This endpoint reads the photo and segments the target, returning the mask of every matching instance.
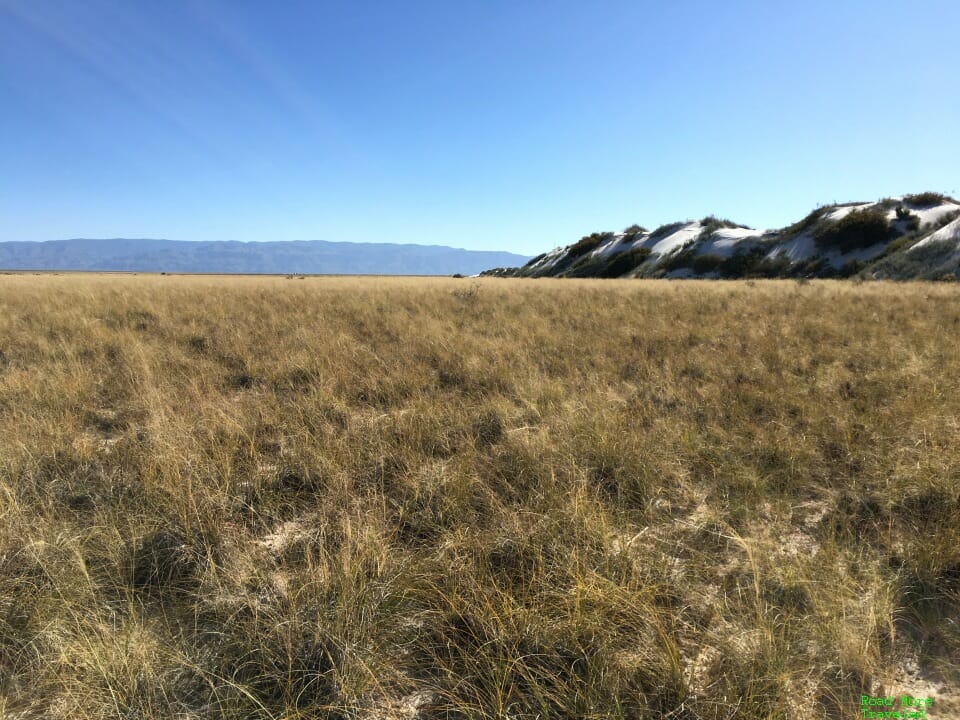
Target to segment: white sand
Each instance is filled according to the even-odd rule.
[[[930,235],[920,241],[910,248],[907,252],[912,251],[919,247],[942,241],[948,241],[953,240],[957,241],[958,249],[960,249],[960,216],[954,220]]]
[[[654,244],[650,245],[650,239],[642,245],[645,247],[650,247],[651,251],[655,254],[663,255],[672,253],[678,250],[697,237],[701,231],[702,227],[699,222],[691,222],[681,227],[671,234],[656,241]]]
[[[746,240],[756,240],[763,236],[765,232],[744,228],[722,228],[711,235],[709,239],[696,245],[695,250],[696,255],[709,254],[728,257],[734,254],[741,243]]]

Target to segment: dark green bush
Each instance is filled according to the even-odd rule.
[[[567,277],[592,277],[596,275],[599,268],[604,264],[604,258],[596,258],[587,256],[583,256],[575,259],[572,263],[568,262],[564,262],[564,269],[560,276]]]
[[[747,250],[738,251],[725,259],[720,269],[721,275],[725,277],[776,277],[779,273],[780,265],[764,260],[765,248],[761,247],[753,247]],[[786,261],[785,267],[789,265],[789,261],[784,257]]]
[[[871,274],[878,279],[920,279],[933,280],[948,272],[956,272],[957,264],[955,257],[956,244],[950,241],[941,241],[924,245],[906,252],[897,252],[884,257],[870,267]]]
[[[570,247],[566,256],[572,260],[593,251],[603,243],[613,237],[613,233],[609,232],[597,232],[582,238],[576,243]]]
[[[903,206],[898,206],[896,209],[896,217],[906,232],[914,232],[919,229],[920,222],[920,218]]]
[[[660,263],[660,269],[666,273],[685,268],[691,268],[694,257],[691,249],[683,249],[672,253],[663,258]]]
[[[782,237],[787,238],[796,236],[813,229],[828,211],[834,208],[823,207],[816,209],[810,213],[802,220],[784,229],[782,233]]]
[[[773,278],[791,276],[791,262],[788,257],[781,255],[773,259],[766,258],[767,247],[753,246],[747,249],[741,249],[727,257],[714,254],[695,255],[690,249],[674,253],[665,260],[662,267],[666,273],[680,269],[687,268],[699,275],[715,272],[722,278]]]
[[[182,593],[195,590],[198,583],[198,575],[203,559],[203,549],[196,538],[190,539],[185,531],[177,525],[165,526],[140,539],[133,550],[133,586],[138,590],[154,596]]]
[[[690,266],[693,271],[698,274],[705,274],[716,271],[725,263],[725,257],[715,254],[701,254],[691,257]]]
[[[820,249],[835,249],[845,252],[886,242],[892,239],[890,226],[885,213],[881,210],[874,209],[854,210],[837,221],[817,229],[814,234],[815,242]]]
[[[646,228],[638,224],[633,224],[624,229],[623,233],[628,236],[633,236],[647,232]]]
[[[883,256],[887,256],[908,248],[912,246],[917,241],[917,237],[913,233],[908,233],[890,242],[885,249]]]
[[[923,193],[908,195],[904,196],[904,203],[919,208],[923,208],[934,207],[946,203],[952,199],[943,194],[934,192],[923,192]]]
[[[720,229],[725,228],[736,228],[747,229],[747,226],[738,224],[728,219],[717,218],[716,216],[712,215],[703,218],[699,223],[703,226],[699,237],[705,238]]]
[[[684,222],[676,222],[662,225],[651,233],[651,240],[658,240],[668,236],[687,224]]]
[[[614,278],[623,276],[633,270],[650,257],[651,253],[650,248],[638,247],[614,255],[610,260],[598,273],[596,277],[607,278]]]
[[[534,266],[535,265],[546,257],[546,253],[542,253],[530,259],[524,266],[525,268]]]
[[[789,273],[791,277],[800,278],[820,277],[831,274],[829,271],[830,267],[823,257],[812,259],[799,263],[792,267]]]
[[[927,230],[930,232],[934,232],[942,228],[951,223],[959,217],[960,217],[960,211],[952,211],[943,215],[935,222],[927,226]],[[927,234],[925,230],[925,234]]]
[[[749,277],[759,277],[768,278],[785,277],[789,276],[791,262],[788,256],[781,254],[772,259],[762,258],[748,274]]]
[[[838,276],[844,278],[849,278],[861,272],[866,267],[866,263],[860,260],[853,259],[843,265],[838,272]]]

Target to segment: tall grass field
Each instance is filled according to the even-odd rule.
[[[16,274],[0,276],[0,718],[233,719],[564,718],[690,720],[859,718],[876,711],[927,718],[960,718],[960,287],[955,285],[773,281],[721,282]]]

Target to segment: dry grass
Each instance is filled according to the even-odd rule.
[[[934,694],[928,717],[951,717],[949,687],[960,687],[960,290],[946,285],[649,282],[7,275],[0,285],[0,717],[103,718],[740,718],[857,717],[861,693]]]

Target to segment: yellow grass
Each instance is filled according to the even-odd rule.
[[[822,718],[859,717],[861,694],[934,696],[927,718],[952,717],[960,681],[960,291],[957,286],[773,282],[557,281],[352,278],[252,278],[24,274],[0,276],[0,717],[123,718]]]

